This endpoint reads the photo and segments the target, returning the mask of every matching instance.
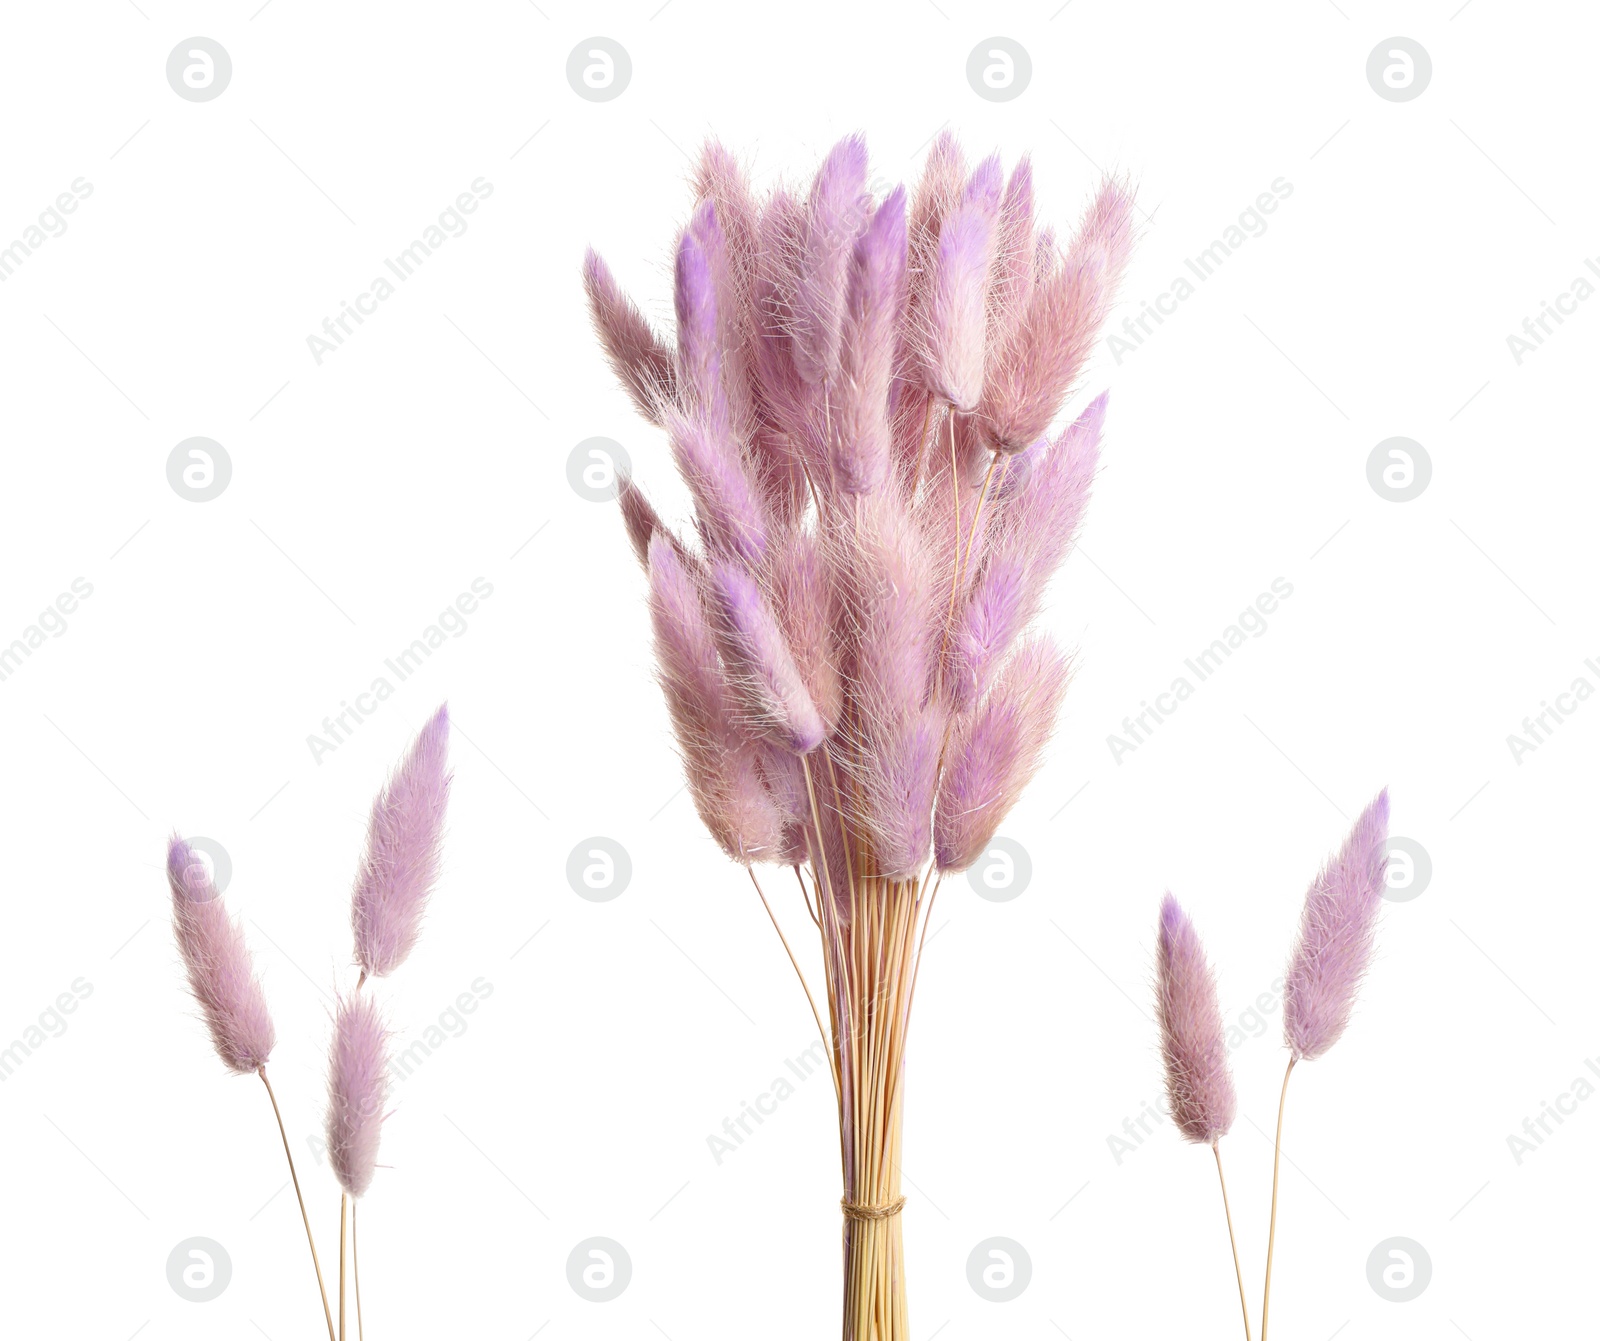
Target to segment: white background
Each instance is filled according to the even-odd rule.
[[[1594,19],[1579,7],[1309,0],[1236,6],[895,3],[386,6],[105,1],[8,11],[0,71],[7,148],[0,239],[16,239],[79,176],[93,193],[0,287],[6,418],[0,641],[10,642],[80,576],[94,591],[0,688],[8,865],[0,1033],[9,1042],[81,977],[93,993],[0,1084],[7,1330],[101,1338],[315,1337],[323,1328],[276,1131],[259,1085],[221,1070],[185,997],[167,923],[162,840],[173,827],[222,843],[280,1031],[274,1072],[326,1261],[334,1258],[337,1188],[307,1143],[319,1130],[331,993],[351,985],[346,901],[371,796],[426,714],[447,697],[458,727],[447,872],[415,956],[381,991],[405,1044],[481,977],[493,995],[399,1087],[363,1224],[365,1318],[382,1337],[826,1337],[837,1327],[837,1144],[826,1082],[809,1080],[719,1166],[706,1142],[812,1041],[811,1016],[749,884],[706,840],[684,795],[650,669],[641,580],[612,511],[568,486],[572,446],[597,434],[623,442],[651,493],[677,504],[663,445],[611,384],[586,326],[577,265],[592,241],[657,317],[670,313],[666,259],[689,204],[686,154],[713,131],[752,157],[762,182],[810,171],[837,135],[863,129],[882,182],[909,177],[941,124],[976,151],[1033,152],[1044,210],[1067,227],[1105,168],[1135,176],[1145,221],[1119,320],[1159,294],[1279,177],[1293,195],[1139,350],[1100,357],[1084,393],[1112,388],[1104,475],[1047,619],[1083,655],[1053,757],[1003,830],[1031,854],[1032,883],[1009,903],[946,884],[916,1006],[905,1153],[912,1331],[923,1338],[1238,1336],[1238,1312],[1211,1158],[1162,1126],[1118,1162],[1108,1139],[1161,1093],[1149,989],[1156,904],[1169,885],[1195,914],[1235,1019],[1281,974],[1306,882],[1380,784],[1433,869],[1421,896],[1386,907],[1378,961],[1347,1037],[1291,1086],[1273,1336],[1517,1338],[1591,1331],[1600,1101],[1584,1101],[1519,1165],[1506,1142],[1600,1055],[1593,824],[1599,703],[1589,700],[1519,764],[1506,739],[1600,655],[1593,581],[1595,302],[1517,363],[1506,341],[1600,251],[1592,150]],[[1225,1147],[1254,1314],[1259,1313],[1274,1106],[1283,1063],[1277,1010],[1234,1054],[1242,1114]],[[1144,746],[1117,762],[1106,738],[1280,576],[1294,595]],[[306,340],[480,176],[494,190],[456,236],[319,367]],[[494,587],[465,628],[320,763],[306,741],[477,577]],[[167,53],[197,33],[231,53],[232,83],[214,102],[183,101],[165,81]],[[968,52],[1000,33],[1031,53],[1033,82],[1014,102],[984,101],[966,82]],[[583,101],[565,80],[568,52],[595,33],[627,48],[633,80],[613,102]],[[590,1304],[566,1283],[567,1254],[591,1235],[625,1245],[634,1274],[614,1303]],[[1432,83],[1414,102],[1386,102],[1366,82],[1368,52],[1397,33],[1431,53]],[[225,1245],[234,1279],[218,1300],[196,1305],[167,1285],[167,1254],[192,1235]],[[1024,1245],[1034,1274],[1014,1303],[988,1303],[967,1284],[967,1254],[992,1235]],[[624,845],[633,878],[613,902],[580,900],[564,875],[569,852],[595,834]],[[166,481],[172,447],[197,434],[224,444],[234,474],[214,502],[187,502]],[[1424,444],[1434,474],[1415,502],[1388,502],[1366,480],[1372,447],[1397,434]],[[1390,1303],[1367,1284],[1368,1253],[1394,1235],[1424,1245],[1433,1279],[1413,1303]],[[807,925],[791,880],[770,883],[790,928]]]

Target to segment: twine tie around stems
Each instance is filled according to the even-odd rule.
[[[847,1198],[841,1197],[840,1206],[846,1219],[864,1222],[886,1220],[898,1215],[905,1205],[906,1197],[902,1195],[890,1203],[879,1205],[852,1202]]]

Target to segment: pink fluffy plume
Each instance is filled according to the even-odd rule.
[[[427,903],[439,873],[441,841],[451,780],[447,764],[449,725],[447,706],[441,706],[420,732],[413,745],[374,802],[368,826],[367,846],[352,898],[352,918],[357,962],[368,977],[382,977],[399,967],[414,947]]]
[[[1369,966],[1374,946],[1377,918],[1386,884],[1389,800],[1386,788],[1362,812],[1342,847],[1312,883],[1306,895],[1299,935],[1285,979],[1285,1040],[1297,1061],[1321,1057],[1340,1037],[1349,1023],[1357,992]]]
[[[243,1075],[264,1067],[276,1042],[274,1026],[241,929],[228,915],[206,866],[186,841],[175,834],[168,844],[167,871],[172,896],[174,933],[187,971],[189,986],[203,1013],[216,1051],[230,1069]]]
[[[1227,1055],[1224,1028],[1215,980],[1194,925],[1170,892],[1161,904],[1158,935],[1157,1003],[1169,1106],[1174,1122],[1188,1141],[1212,1145],[1230,1130],[1236,1111],[1236,1093]]]
[[[387,1033],[375,1003],[368,994],[357,992],[340,1000],[330,1054],[329,1099],[326,1123],[326,1142],[331,1165],[343,1190],[357,1198],[367,1191],[375,1170],[388,1087],[386,1050]]]

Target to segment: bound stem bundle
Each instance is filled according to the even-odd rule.
[[[336,1311],[330,1299],[282,1114],[265,1069],[277,1037],[242,929],[227,913],[209,872],[186,841],[175,835],[169,842],[167,862],[175,935],[193,994],[201,1008],[216,1050],[227,1067],[238,1074],[259,1073],[270,1099],[302,1215],[330,1341],[346,1341],[346,1266],[350,1265],[358,1336],[363,1334],[354,1206],[374,1178],[387,1097],[388,1031],[367,981],[392,973],[413,949],[439,867],[439,852],[450,782],[446,764],[449,722],[443,706],[432,717],[373,804],[365,852],[350,905],[358,982],[337,1004],[330,1055],[326,1140],[331,1165],[341,1186]]]
[[[952,137],[939,136],[914,195],[869,193],[865,145],[855,136],[839,142],[803,191],[780,187],[759,200],[731,155],[712,142],[698,163],[695,212],[678,239],[674,270],[676,341],[661,339],[592,251],[583,271],[596,327],[613,367],[642,414],[663,429],[694,504],[691,532],[674,534],[631,478],[617,483],[625,529],[648,576],[659,674],[696,809],[717,843],[738,864],[792,866],[820,941],[827,1021],[812,997],[812,1010],[829,1044],[839,1104],[847,1341],[903,1341],[909,1337],[901,1229],[900,1157],[907,1030],[928,919],[940,877],[976,862],[1037,765],[1068,679],[1068,659],[1044,637],[1022,637],[1079,528],[1097,463],[1105,397],[1051,433],[1108,309],[1131,247],[1130,195],[1106,182],[1068,246],[1035,224],[1031,167],[1025,158],[1006,179],[997,156],[970,168]]]

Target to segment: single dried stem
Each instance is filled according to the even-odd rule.
[[[345,1341],[346,1321],[346,1236],[349,1199],[347,1195],[342,1193],[340,1203],[339,1321],[338,1334],[338,1341]]]
[[[1281,1091],[1274,1146],[1273,1182],[1263,1304],[1261,1341],[1267,1341],[1267,1335],[1277,1210],[1283,1116],[1288,1084],[1296,1059],[1292,1054],[1286,1069]]]
[[[259,1072],[268,1093],[279,1129],[307,1236],[329,1333],[330,1341],[334,1341],[334,1330],[332,1318],[314,1239],[281,1114],[264,1065]]]
[[[823,1041],[827,1043],[830,1034],[822,1026],[819,1012],[805,977],[781,927],[756,877],[752,867],[746,866],[747,871],[786,952],[804,992]],[[839,1087],[839,1077],[831,1046],[829,1052],[830,1065],[837,1094]],[[358,1318],[359,1322],[359,1287],[358,1283]]]
[[[919,445],[915,471],[912,477],[909,497],[915,499],[919,488],[929,442],[928,432],[934,403],[934,397],[930,395],[925,398],[925,408],[919,436]]]
[[[351,1202],[351,1247],[352,1269],[358,1328],[358,1341],[364,1341],[364,1326],[362,1316],[360,1283],[359,1282],[359,1259],[357,1225],[357,1203]]]
[[[1220,1142],[1214,1142],[1212,1146],[1217,1165],[1229,1235],[1238,1286],[1246,1340],[1251,1341],[1251,1332],[1246,1299],[1227,1191],[1220,1154]]]

